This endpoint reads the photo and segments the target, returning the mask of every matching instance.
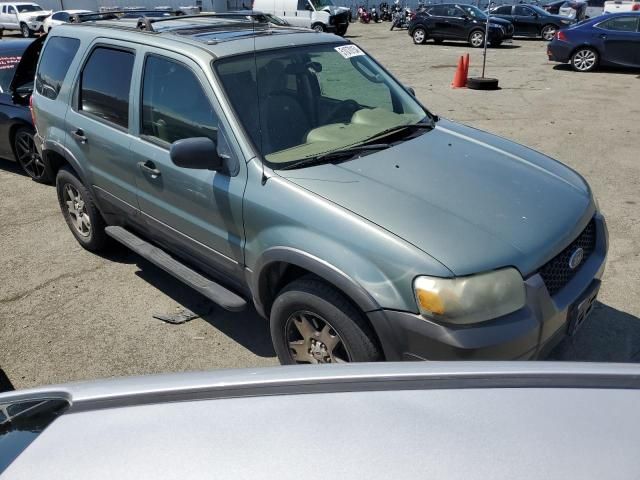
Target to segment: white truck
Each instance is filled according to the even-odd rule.
[[[605,2],[604,7],[604,13],[617,13],[635,11],[640,11],[640,0],[610,0]]]
[[[16,30],[21,32],[23,37],[27,38],[31,37],[38,32],[42,32],[43,25],[43,21],[51,15],[52,11],[45,11],[38,4],[29,2],[10,2],[6,3],[2,2],[0,12],[0,30]]]
[[[345,7],[337,7],[329,0],[254,0],[253,5],[253,10],[276,15],[282,18],[293,26],[311,28],[318,31],[335,33],[341,36],[345,36],[349,23],[350,10]]]

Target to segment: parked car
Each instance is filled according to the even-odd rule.
[[[29,61],[29,48],[34,41],[27,39],[0,41],[0,157],[17,161],[25,172],[36,181],[46,182],[52,180],[51,173],[35,146],[34,137],[35,131],[29,106],[29,100],[33,87],[33,79],[35,72],[34,64],[31,69],[24,68],[22,77],[16,77],[17,66],[24,54]]]
[[[633,11],[640,11],[640,0],[609,0],[604,3],[604,13],[619,13]]]
[[[45,11],[37,4],[29,2],[14,2],[10,3],[2,3],[2,7],[0,11],[0,29],[10,31],[15,30],[20,31],[23,37],[27,38],[32,37],[35,33],[43,31],[43,23],[46,18],[51,15],[52,11]]]
[[[559,14],[568,18],[576,20],[578,22],[586,18],[587,13],[587,3],[582,1],[577,1],[571,0],[566,2],[560,7]]]
[[[586,72],[594,70],[600,66],[631,67],[640,67],[640,13],[631,12],[627,13],[613,14],[595,18],[561,31],[548,46],[548,60],[565,63],[570,63],[574,70],[581,72]]]
[[[151,24],[153,35],[117,23],[56,26],[47,38],[37,72],[33,106],[40,149],[57,173],[57,191],[61,209],[73,235],[83,247],[94,252],[107,248],[109,237],[118,240],[228,310],[242,310],[250,301],[269,321],[275,349],[282,363],[334,363],[372,360],[537,357],[581,325],[596,298],[607,251],[607,229],[586,181],[574,171],[541,154],[501,138],[435,116],[362,49],[337,36],[232,19],[233,25],[215,15],[158,20]]]
[[[484,45],[486,22],[486,14],[476,7],[471,5],[457,4],[452,3],[429,6],[421,13],[417,14],[409,23],[408,33],[416,44],[423,44],[428,39],[433,39],[435,43],[440,43],[446,40],[460,40],[468,42],[472,47],[480,48]],[[514,30],[513,26],[509,21],[492,17],[489,21],[488,40],[491,46],[498,46],[504,41],[512,38]]]
[[[557,1],[546,4],[541,6],[544,10],[551,14],[558,15],[560,11],[560,9],[566,2],[566,0],[559,0],[561,1]]]
[[[279,16],[292,26],[310,28],[320,32],[330,32],[342,36],[346,34],[349,25],[349,21],[351,14],[349,8],[335,6],[331,0],[254,0],[251,5],[254,10]]]
[[[54,12],[51,16],[44,19],[42,28],[45,33],[48,33],[52,27],[65,23],[69,22],[71,16],[76,14],[93,13],[88,10],[62,10]]]
[[[563,16],[550,14],[538,6],[527,4],[501,6],[491,9],[491,15],[511,21],[514,27],[514,36],[535,37],[541,37],[545,40],[550,41],[558,30],[574,23],[574,21]]]
[[[300,479],[299,473],[322,459],[322,478],[424,480],[427,471],[430,478],[473,479],[569,479],[636,478],[640,465],[636,447],[640,442],[640,366],[634,364],[555,363],[415,362],[340,366],[255,369],[126,378],[45,387],[0,394],[0,479],[79,479],[162,480],[182,478],[231,480],[257,478]],[[295,455],[285,445],[307,445],[311,429],[314,448],[296,448]],[[318,411],[323,411],[321,427],[308,419],[318,417]]]

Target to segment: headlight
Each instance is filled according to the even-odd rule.
[[[422,315],[430,319],[441,322],[457,324],[470,324],[485,321],[511,313],[525,306],[525,291],[523,278],[515,268],[506,268],[490,272],[466,277],[452,278],[452,279],[423,276],[415,278],[414,289],[417,304]]]

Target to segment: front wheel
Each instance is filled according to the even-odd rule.
[[[294,281],[279,294],[272,307],[270,317],[270,327],[273,344],[281,364],[316,364],[362,362],[368,362],[380,360],[382,356],[373,332],[361,313],[338,291],[328,284],[312,276],[307,276]]]
[[[474,48],[481,48],[484,44],[484,32],[480,30],[473,30],[469,36],[469,44]]]
[[[490,42],[491,47],[496,48],[500,47],[500,46],[502,43],[502,41],[496,40],[498,41],[494,41]]]
[[[323,24],[319,23],[317,23],[311,26],[312,29],[317,32],[323,32],[326,30]]]
[[[570,63],[572,67],[575,71],[582,72],[588,72],[593,70],[597,67],[598,61],[598,55],[596,51],[590,48],[585,47],[579,49],[575,51],[571,57]]]
[[[414,44],[424,44],[426,40],[427,36],[426,32],[424,28],[418,27],[413,31],[412,36]]]
[[[546,41],[551,41],[554,37],[558,29],[555,25],[546,25],[541,29],[541,34],[542,38]]]
[[[29,38],[33,36],[32,32],[29,28],[27,24],[23,23],[22,23],[20,27],[21,33],[24,38]]]

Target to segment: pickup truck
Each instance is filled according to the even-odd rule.
[[[604,13],[618,13],[634,11],[640,11],[640,0],[607,0],[604,5]]]
[[[0,30],[13,30],[20,31],[23,37],[28,38],[34,36],[35,33],[43,31],[43,21],[52,14],[52,11],[45,11],[40,5],[30,2],[14,2],[12,3],[2,3],[0,11]]]

